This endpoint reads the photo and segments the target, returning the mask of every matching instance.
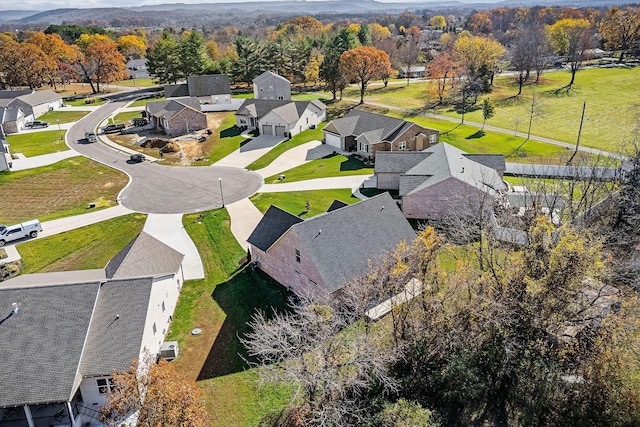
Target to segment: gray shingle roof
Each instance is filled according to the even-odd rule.
[[[342,118],[336,119],[330,122],[327,126],[330,130],[343,136],[358,135],[374,130],[380,130],[381,140],[386,140],[388,135],[392,134],[396,130],[406,123],[404,120],[399,119],[382,115],[354,109]]]
[[[94,376],[110,374],[115,370],[120,371],[126,370],[130,365],[132,360],[139,357],[147,312],[152,286],[152,279],[147,278],[107,282],[101,287],[95,309],[94,315],[88,332],[87,341],[79,370],[82,376]]]
[[[62,402],[70,399],[76,385],[80,379],[77,371],[100,283],[94,282],[60,286],[6,289],[0,286],[0,319],[4,319],[12,310],[12,301],[20,304],[18,314],[7,318],[0,326],[0,340],[3,344],[0,354],[2,365],[0,369],[0,406],[15,406],[28,403]]]
[[[504,155],[492,154],[464,154],[464,156],[474,161],[489,167],[498,171],[504,172],[506,168],[506,164],[505,162]]]
[[[247,240],[247,242],[260,249],[265,251],[288,230],[295,224],[304,220],[279,208],[272,205],[267,211]]]
[[[170,98],[189,97],[189,90],[187,84],[169,84],[164,86],[165,98]]]
[[[189,98],[182,98],[151,102],[147,103],[146,109],[153,117],[164,117],[169,119],[185,108],[190,108],[201,113],[200,104],[197,98],[191,97]]]
[[[6,281],[2,282],[1,289],[15,288],[23,288],[45,286],[72,284],[94,282],[98,282],[106,280],[105,269],[92,269],[90,270],[85,270],[58,272],[23,274]]]
[[[289,100],[277,100],[255,99],[246,99],[237,111],[236,115],[249,115],[258,119],[263,117],[275,108],[285,105],[293,102]]]
[[[201,96],[220,95],[225,94],[231,94],[229,79],[226,74],[215,74],[211,75],[189,76],[187,79],[189,91],[189,95],[198,97]]]
[[[29,94],[33,92],[31,89],[27,89],[23,90],[0,90],[0,100],[12,100],[17,97]]]
[[[338,200],[334,200],[330,206],[327,210],[327,212],[331,212],[340,208],[347,206],[348,204]]]
[[[9,122],[14,122],[18,120],[18,116],[21,111],[19,108],[9,107],[5,109],[5,112],[2,123]]]
[[[146,233],[142,232],[111,260],[109,262],[105,268],[107,278],[112,279],[125,279],[141,277],[156,277],[175,273],[179,268],[182,262],[184,255],[156,239]]]
[[[28,94],[19,96],[18,98],[27,104],[33,106],[39,105],[53,101],[62,99],[61,95],[51,90],[41,90],[43,91],[38,91]]]
[[[274,78],[282,80],[290,84],[289,80],[280,75],[270,71],[266,71],[253,79],[253,83],[255,84],[259,84],[260,82]]]
[[[424,152],[393,152],[381,151],[376,154],[374,170],[374,173],[404,173],[412,168],[427,158],[432,153]]]
[[[416,234],[389,194],[384,193],[358,203],[346,206],[328,213],[322,214],[292,226],[291,230],[296,235],[331,292],[339,290],[351,279],[365,273],[368,268],[368,261],[376,259],[393,250],[402,241],[412,241]]]

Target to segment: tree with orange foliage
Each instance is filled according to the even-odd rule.
[[[447,50],[433,59],[429,64],[427,69],[430,80],[435,83],[436,91],[438,98],[438,104],[442,104],[447,88],[447,82],[454,79],[457,67],[457,62],[454,54],[452,50]]]
[[[358,80],[360,87],[360,105],[364,102],[364,94],[370,80],[381,78],[388,74],[391,66],[387,53],[374,47],[366,46],[361,46],[344,52],[340,58],[340,70],[348,80]]]
[[[28,86],[32,89],[41,86],[46,77],[50,74],[51,68],[56,66],[51,59],[36,45],[29,43],[19,43],[15,41],[6,42],[0,51],[0,70],[4,73],[6,81],[9,85],[18,86]]]
[[[198,427],[205,427],[209,425],[205,404],[205,392],[197,386],[194,380],[188,378],[176,370],[173,364],[161,359],[157,364],[146,360],[140,361],[134,360],[127,371],[113,374],[112,378],[115,388],[106,395],[107,403],[101,408],[100,413],[101,422],[114,426],[118,426],[131,415],[138,413],[136,425],[154,427],[179,427],[183,426]]]
[[[70,46],[57,34],[47,34],[40,32],[35,32],[27,39],[27,43],[30,43],[38,47],[47,55],[43,78],[49,81],[52,86],[56,89],[56,79],[64,80],[61,71],[63,69],[68,70],[68,65],[73,64],[76,59],[76,51]]]
[[[606,13],[599,26],[599,30],[605,42],[604,46],[609,49],[620,50],[620,56],[619,61],[622,62],[626,51],[632,48],[640,39],[640,8],[635,8],[627,7],[623,9],[612,7]]]
[[[77,63],[82,73],[90,83],[93,93],[98,93],[100,90],[100,84],[117,81],[128,77],[125,67],[125,58],[118,50],[116,43],[110,37],[103,35],[91,35],[83,34],[78,40],[76,44],[79,46]]]

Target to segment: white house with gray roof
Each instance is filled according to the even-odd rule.
[[[327,212],[305,220],[274,206],[269,208],[248,239],[252,259],[262,271],[298,295],[306,295],[314,293],[333,293],[339,291],[351,280],[367,273],[370,260],[374,261],[392,251],[403,241],[411,242],[417,235],[387,192],[378,196],[350,205],[335,201]]]
[[[63,107],[64,105],[61,95],[51,90],[42,90],[18,96],[8,103],[7,107],[19,108],[24,114],[27,122],[31,121],[48,112]]]
[[[165,85],[165,95],[167,99],[173,98],[192,97],[196,97],[201,104],[231,104],[231,90],[228,76],[225,74],[214,74],[210,75],[187,76],[187,83],[183,84]]]
[[[326,105],[319,100],[303,101],[270,100],[264,99],[246,99],[236,113],[236,126],[252,130],[258,130],[261,135],[267,135],[289,137],[308,129],[313,129],[326,119]]]
[[[477,214],[482,209],[492,209],[494,200],[500,192],[508,190],[502,177],[505,167],[504,157],[500,155],[468,154],[446,143],[440,143],[420,152],[380,152],[376,157],[374,170],[378,189],[397,191],[402,201],[402,211],[407,218],[420,219],[441,219],[446,217]]]
[[[0,371],[0,426],[84,426],[96,421],[97,411],[105,402],[105,393],[112,388],[111,373],[128,369],[133,359],[158,352],[168,330],[183,282],[182,267],[183,255],[145,233],[141,233],[107,264],[105,269],[21,275],[0,284],[0,340],[6,344],[1,351],[3,362]]]
[[[253,79],[254,98],[257,99],[280,100],[291,100],[291,82],[282,76],[270,71],[266,71]]]

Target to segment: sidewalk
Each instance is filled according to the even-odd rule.
[[[143,231],[176,250],[185,255],[182,266],[183,266],[184,280],[201,279],[205,277],[202,261],[199,253],[194,243],[183,227],[182,222],[182,214],[172,214],[168,215],[160,214],[149,214],[145,223]]]
[[[323,145],[321,141],[314,140],[284,152],[270,164],[264,168],[255,172],[263,177],[267,177],[278,174],[285,171],[301,165],[312,160],[320,158],[332,153],[335,148],[329,146]]]
[[[80,153],[73,150],[66,150],[60,152],[37,156],[31,157],[26,157],[19,153],[15,153],[18,157],[18,159],[13,159],[12,164],[11,171],[17,171],[40,167],[56,163],[65,159],[80,156]]]
[[[353,190],[359,188],[362,184],[364,182],[374,175],[353,175],[350,176],[323,178],[287,183],[273,184],[266,184],[261,187],[259,192],[283,192],[302,191],[313,190],[332,189],[349,188]]]
[[[248,238],[262,218],[262,214],[248,198],[229,204],[225,205],[231,219],[231,231],[234,236],[240,245],[246,250],[250,246],[247,242]]]

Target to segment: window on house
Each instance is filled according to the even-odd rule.
[[[406,141],[400,141],[398,144],[398,149],[401,150],[406,150]]]
[[[260,93],[261,92],[265,89],[261,86],[259,88]]]
[[[112,392],[116,387],[115,383],[113,382],[112,378],[108,377],[110,378],[101,378],[96,380],[97,385],[99,393],[102,394],[109,393],[107,392]]]
[[[301,261],[301,255],[299,250],[297,249],[295,250],[296,262],[300,263]]]
[[[431,134],[429,137],[429,142],[432,143],[432,144],[437,142],[437,135],[435,134]]]
[[[152,330],[154,335],[156,334],[157,330],[157,328],[155,322],[154,322],[152,326]]]

